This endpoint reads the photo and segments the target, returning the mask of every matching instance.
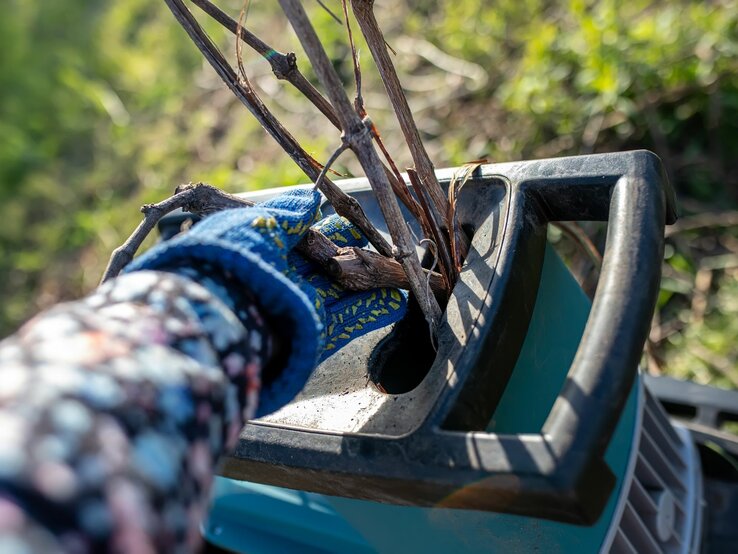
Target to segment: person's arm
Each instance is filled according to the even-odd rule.
[[[407,295],[393,289],[353,292],[344,290],[291,250],[319,217],[320,194],[299,188],[259,206],[213,214],[186,233],[158,245],[128,266],[130,273],[104,285],[83,301],[60,305],[29,322],[17,334],[0,344],[0,552],[105,551],[125,552],[190,551],[200,542],[199,529],[217,456],[234,444],[245,419],[279,409],[301,390],[316,364],[362,335],[395,322],[406,313]],[[363,246],[366,240],[346,221],[333,215],[315,225],[339,245]]]
[[[81,301],[59,305],[32,320],[0,347],[0,552],[64,551],[75,552],[111,551],[136,552],[193,551],[200,541],[199,529],[217,457],[233,444],[245,419],[253,416],[260,387],[260,376],[271,355],[272,337],[268,326],[246,292],[209,267],[180,271],[206,285],[175,274],[146,271],[132,273],[111,281]]]

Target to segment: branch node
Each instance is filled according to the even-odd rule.
[[[295,52],[291,52],[279,57],[274,61],[273,68],[273,73],[276,78],[282,80],[290,80],[291,73],[297,70],[297,58]]]
[[[393,257],[399,262],[401,262],[406,259],[414,255],[414,253],[410,251],[403,251],[398,248],[397,246],[393,247]]]

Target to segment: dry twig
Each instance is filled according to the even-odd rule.
[[[479,160],[465,164],[460,171],[457,171],[454,175],[448,189],[448,208],[447,217],[448,227],[456,229],[460,227],[457,216],[456,207],[458,194],[461,189],[468,181],[476,170],[488,160]],[[461,270],[466,253],[463,246],[457,239],[457,233],[449,233],[450,249],[453,262],[453,268],[454,274],[458,274]]]
[[[409,289],[409,283],[403,269],[397,261],[373,252],[354,247],[339,247],[318,231],[311,228],[297,246],[297,251],[316,263],[340,285],[349,290],[367,290],[383,286]],[[180,208],[201,218],[222,210],[254,206],[253,202],[222,191],[210,185],[198,183],[178,186],[173,196],[159,203],[142,206],[144,219],[125,243],[114,251],[102,279],[102,283],[115,277],[133,258],[140,246],[162,217],[174,210]],[[443,292],[443,279],[438,273],[424,270],[427,279],[435,293]]]
[[[572,239],[575,245],[582,251],[592,264],[599,274],[603,261],[602,255],[597,247],[592,241],[585,231],[577,222],[554,222],[554,225]]]
[[[301,146],[293,136],[284,128],[263,103],[254,90],[243,83],[207,34],[201,27],[181,0],[164,0],[177,20],[207,60],[230,89],[254,116],[263,128],[269,133],[300,168],[314,183],[323,168]],[[332,204],[337,213],[344,216],[358,227],[381,254],[388,256],[392,255],[392,248],[366,217],[358,201],[348,195],[328,179],[324,177],[320,189]]]
[[[356,112],[370,130],[373,138],[390,168],[384,168],[394,192],[416,219],[420,222],[424,232],[427,236],[431,235],[432,222],[426,216],[421,206],[410,192],[395,162],[383,142],[380,132],[369,116],[365,107],[362,91],[362,75],[358,51],[356,47],[350,22],[347,0],[341,0],[346,24],[347,35],[352,55],[352,59],[356,91],[354,101],[354,107]]]
[[[339,118],[343,132],[343,139],[355,153],[374,191],[394,241],[396,250],[394,256],[402,265],[407,275],[411,289],[415,296],[427,321],[434,332],[440,321],[441,311],[436,299],[423,283],[423,272],[417,257],[408,231],[404,223],[396,198],[392,192],[391,185],[373,146],[370,132],[351,106],[339,79],[299,0],[280,0],[280,4],[297,35]]]
[[[298,246],[298,250],[304,255],[317,263],[343,287],[350,290],[366,290],[378,287],[392,287],[410,289],[410,284],[402,267],[396,260],[382,256],[374,252],[354,247],[339,247],[322,234],[311,230]],[[445,291],[443,278],[439,273],[423,269],[425,277],[434,293],[441,296]]]
[[[257,52],[270,64],[274,76],[278,79],[287,81],[298,90],[339,129],[340,125],[330,104],[322,95],[304,76],[298,68],[296,55],[292,52],[284,53],[278,51],[267,44],[243,26],[239,27],[238,22],[232,18],[208,0],[189,0],[232,33],[242,39],[246,44]]]
[[[327,173],[331,167],[344,151],[346,151],[349,147],[346,143],[342,141],[341,145],[333,152],[326,162],[323,168],[315,181],[315,188],[320,189],[322,185]]]
[[[354,14],[366,40],[385,87],[387,93],[403,132],[421,182],[425,186],[432,201],[432,207],[437,212],[436,220],[444,220],[439,215],[448,213],[448,203],[436,177],[433,165],[424,146],[392,61],[387,50],[388,47],[374,15],[373,8],[374,0],[351,0]],[[457,224],[455,228],[452,221],[447,221],[449,232],[454,234],[463,258],[467,255],[469,242]]]
[[[118,275],[123,268],[131,261],[143,242],[162,217],[175,210],[181,208],[187,211],[199,212],[204,215],[234,206],[233,197],[212,186],[203,184],[193,185],[189,184],[178,187],[174,195],[161,202],[154,204],[147,204],[141,207],[141,211],[144,215],[144,219],[124,243],[113,251],[110,260],[101,280],[101,284]],[[253,203],[239,199],[240,206],[253,205]]]
[[[721,212],[705,213],[682,218],[672,225],[665,228],[665,236],[668,238],[680,233],[711,227],[734,227],[738,226],[738,211],[725,211]]]
[[[324,11],[330,15],[339,25],[342,25],[343,23],[339,17],[321,0],[317,0],[318,3]]]
[[[414,186],[420,202],[413,197],[394,160],[387,149],[377,128],[368,115],[364,103],[362,92],[362,76],[358,50],[355,44],[348,11],[348,0],[341,0],[346,24],[347,35],[351,50],[356,90],[354,101],[354,109],[370,130],[374,141],[389,165],[389,169],[385,167],[385,172],[394,192],[413,215],[419,222],[424,234],[437,250],[441,249],[443,254],[448,254],[448,249],[441,228],[442,222],[435,219],[423,195],[423,186],[415,175],[408,173],[411,182]],[[441,270],[446,288],[444,295],[440,295],[444,301],[451,292],[456,276],[449,265],[444,262],[446,258],[442,258]]]
[[[242,40],[270,63],[275,77],[288,81],[294,86],[329,119],[332,124],[340,129],[340,124],[331,105],[299,71],[294,53],[285,54],[275,50],[243,26],[240,22],[233,19],[208,0],[189,0]],[[385,169],[393,189],[413,215],[419,219],[423,219],[423,212],[408,190],[395,164],[381,140],[381,135],[372,123],[371,128],[374,138],[392,169]],[[347,7],[344,1],[343,6],[354,62],[355,75],[357,84],[357,97],[355,103],[357,111],[363,118],[366,114],[361,95],[361,74],[356,50],[349,22]],[[317,185],[322,186],[326,171],[325,167],[315,181]],[[244,68],[240,66],[242,78],[248,83]],[[329,168],[334,161],[333,156],[326,164]],[[340,21],[333,13],[329,12],[339,23]]]
[[[421,183],[417,173],[413,168],[408,168],[407,173],[410,180],[414,187],[421,204],[426,219],[432,222],[424,231],[430,240],[432,238],[440,268],[446,284],[446,292],[449,296],[451,291],[456,280],[457,274],[451,259],[446,239],[442,233],[440,223],[434,219],[434,211],[429,207],[430,201]]]

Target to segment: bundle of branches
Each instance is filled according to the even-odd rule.
[[[410,289],[434,333],[441,317],[441,305],[445,303],[457,278],[468,249],[468,240],[461,230],[455,215],[454,186],[448,198],[437,181],[432,163],[424,147],[382,33],[373,12],[373,0],[342,0],[343,19],[352,53],[356,93],[351,102],[304,9],[300,0],[280,0],[280,5],[301,43],[327,96],[323,96],[298,70],[295,53],[280,53],[243,26],[243,10],[238,22],[208,0],[189,0],[236,36],[236,68],[231,66],[182,0],[164,0],[179,23],[228,87],[332,204],[337,213],[347,218],[362,231],[376,251],[339,247],[317,231],[311,231],[298,247],[302,254],[316,261],[344,287],[357,291],[384,285]],[[241,50],[244,43],[267,60],[277,78],[288,82],[303,94],[340,132],[340,143],[323,166],[310,156],[264,104],[251,84],[242,62]],[[368,45],[412,157],[415,166],[406,170],[410,183],[405,181],[366,110],[362,95],[359,59],[349,20],[349,1],[354,16]],[[207,185],[190,185],[179,186],[174,196],[158,204],[143,206],[144,220],[124,245],[114,251],[103,281],[115,275],[129,262],[144,239],[163,215],[179,207],[199,215],[246,204],[244,200]],[[329,179],[330,166],[348,149],[357,157],[375,194],[394,243],[390,245],[368,219],[359,203]],[[400,201],[416,219],[436,259],[437,272],[422,268],[410,232],[400,209]]]

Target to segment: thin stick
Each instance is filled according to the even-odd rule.
[[[362,76],[360,66],[359,55],[355,43],[350,23],[350,18],[348,12],[347,0],[342,0],[342,7],[345,19],[348,38],[351,50],[356,90],[354,102],[355,110],[363,119],[366,115],[362,93]]]
[[[257,52],[270,64],[274,76],[280,80],[285,80],[291,84],[298,90],[339,129],[340,125],[332,107],[322,94],[305,78],[298,68],[296,55],[292,52],[285,54],[274,49],[244,27],[239,30],[237,21],[232,18],[208,0],[189,0],[194,4],[232,33],[240,37],[246,44]]]
[[[385,146],[377,128],[369,118],[365,118],[365,122],[369,123],[370,129],[373,138],[389,165],[391,170],[390,177],[390,182],[395,192],[412,214],[418,219],[422,221],[423,217],[423,212],[420,205],[410,192],[396,164]]]
[[[394,192],[413,215],[422,225],[424,215],[420,206],[411,194],[394,161],[383,143],[379,130],[368,115],[365,107],[362,92],[362,76],[359,55],[354,39],[349,17],[347,0],[342,0],[342,7],[346,24],[347,35],[351,51],[356,91],[354,101],[354,107],[357,114],[363,119],[365,124],[370,129],[373,138],[389,165],[389,169],[384,167]]]
[[[407,275],[411,289],[415,296],[431,329],[434,333],[441,318],[441,310],[434,296],[423,281],[423,273],[408,231],[404,223],[397,200],[393,193],[388,179],[372,143],[371,134],[353,108],[344,91],[341,83],[299,0],[280,0],[280,4],[297,35],[338,116],[344,135],[344,140],[349,144],[356,155],[374,191],[397,250],[394,256],[402,265]]]
[[[408,209],[419,221],[423,224],[424,213],[417,201],[412,196],[393,159],[384,144],[378,129],[366,112],[362,92],[362,76],[359,55],[354,39],[349,17],[347,0],[342,0],[342,6],[346,23],[347,34],[351,50],[356,91],[354,101],[354,109],[363,120],[372,133],[373,138],[390,167],[385,169],[394,192]]]
[[[294,53],[282,53],[272,48],[244,27],[240,27],[237,21],[233,19],[208,0],[189,0],[235,35],[240,37],[249,46],[260,54],[270,63],[273,73],[277,79],[286,80],[302,93],[314,106],[322,112],[337,129],[341,129],[340,124],[331,105],[313,85],[302,75],[297,65],[297,59]],[[401,196],[401,200],[416,217],[422,216],[421,211],[411,204],[406,196]],[[395,190],[404,182],[391,175],[389,178]],[[380,138],[377,138],[378,143],[385,154],[385,158],[389,159]],[[379,239],[375,237],[369,241],[377,247],[374,241]],[[326,191],[322,190],[327,197],[331,198]],[[352,217],[342,214],[353,221]],[[361,86],[359,80],[358,91]],[[391,170],[387,169],[388,175]]]
[[[488,160],[479,160],[465,164],[460,171],[455,172],[448,189],[448,206],[447,221],[452,223],[448,228],[460,229],[458,221],[456,208],[458,193],[480,166]],[[459,241],[457,233],[449,233],[451,255],[453,260],[455,272],[459,273],[462,267],[463,261],[467,253]],[[463,174],[463,178],[460,185],[458,181]]]
[[[421,181],[427,188],[437,215],[448,213],[448,202],[436,177],[433,165],[424,146],[387,48],[386,42],[373,13],[374,0],[351,0],[353,11],[371,52],[402,130]],[[468,241],[465,236],[453,221],[448,221],[447,225],[453,230],[461,251],[464,257],[468,250]],[[444,218],[437,217],[441,222]]]
[[[413,168],[408,168],[407,171],[408,176],[416,191],[427,219],[434,223],[428,227],[436,248],[437,257],[439,261],[441,272],[446,281],[447,295],[450,294],[452,288],[456,281],[457,275],[449,253],[447,242],[438,224],[434,219],[433,211],[430,208],[428,199],[417,172]]]
[[[280,145],[284,150],[293,155],[293,159],[306,174],[312,173],[316,177],[320,170],[319,165],[311,156],[307,155],[296,140],[276,119],[261,101],[252,89],[245,87],[232,68],[221,53],[184,5],[182,0],[164,0],[180,24],[185,30],[207,60],[234,93],[256,118],[261,125]]]
[[[262,126],[276,141],[310,179],[315,182],[322,168],[301,146],[273,115],[251,88],[245,87],[225,58],[189,11],[184,5],[182,0],[164,0],[177,20],[207,60],[230,89],[247,108]],[[356,199],[348,195],[328,179],[324,178],[320,188],[339,214],[347,218],[359,228],[380,253],[386,256],[392,256],[392,248],[386,240],[371,223]]]
[[[174,210],[181,208],[192,208],[201,207],[203,213],[210,213],[233,206],[226,194],[216,188],[209,185],[198,184],[200,185],[183,185],[177,188],[174,195],[161,202],[154,204],[147,204],[141,207],[141,211],[144,215],[144,219],[124,243],[113,251],[110,260],[101,280],[101,284],[118,275],[123,268],[131,261],[143,242],[162,217]],[[246,201],[241,201],[240,206],[253,205],[253,203]]]
[[[325,178],[327,173],[335,162],[345,150],[349,149],[349,145],[342,141],[342,144],[334,151],[326,162],[323,167],[315,182],[315,188],[319,190]]]
[[[402,267],[396,260],[354,247],[346,248],[339,247],[319,231],[310,228],[295,249],[301,254],[315,262],[340,285],[349,290],[367,290],[379,287],[409,288],[409,283]],[[114,250],[101,282],[105,282],[117,276],[124,267],[131,261],[145,239],[163,216],[178,208],[202,217],[224,210],[254,206],[253,202],[225,192],[204,183],[178,185],[173,196],[161,202],[143,206],[144,219],[122,246]],[[437,273],[424,270],[431,287],[436,293],[444,291],[442,277]]]
[[[373,0],[351,0],[353,12],[363,33],[383,81],[387,93],[404,134],[414,162],[419,175],[429,188],[429,193],[439,213],[445,213],[447,202],[442,190],[435,176],[432,163],[424,147],[418,130],[392,61],[387,51],[383,34],[374,16],[373,9]]]
[[[322,0],[317,0],[317,2],[321,7],[326,12],[340,25],[344,24],[343,23],[339,17],[335,14],[329,8]]]
[[[243,25],[244,18],[249,5],[249,0],[244,0],[244,6],[240,12],[237,24],[238,26],[236,32],[236,58],[239,74],[243,82],[244,87],[252,89],[250,82],[243,63],[243,59],[241,41],[239,38]]]
[[[354,106],[357,113],[364,121],[372,133],[372,137],[388,164],[390,169],[385,169],[392,188],[395,193],[419,222],[424,234],[435,245],[436,250],[441,249],[446,255],[448,251],[438,222],[426,204],[421,204],[424,199],[422,193],[422,184],[414,183],[416,192],[421,203],[414,198],[404,180],[394,160],[385,146],[379,131],[367,114],[362,93],[362,75],[358,51],[354,39],[348,11],[348,0],[341,0],[346,24],[347,35],[351,49],[356,91],[354,102]],[[445,301],[450,294],[456,275],[451,273],[451,265],[442,264],[441,271],[444,280],[445,290],[443,295],[436,294]],[[410,175],[411,181],[414,176]]]
[[[666,227],[665,234],[667,238],[683,232],[697,230],[704,228],[715,227],[731,227],[738,226],[738,211],[724,211],[722,212],[708,212],[697,215],[684,217],[671,226]]]
[[[554,222],[554,225],[570,237],[590,261],[597,271],[599,272],[602,266],[603,260],[602,255],[599,250],[581,226],[574,222]]]
[[[339,247],[324,235],[311,229],[308,234],[298,245],[298,251],[321,266],[339,285],[349,290],[367,290],[379,287],[389,287],[409,289],[410,284],[402,267],[397,261],[380,255],[374,252],[354,247]],[[438,273],[424,269],[425,279],[435,294],[443,295],[445,291],[443,277]]]
[[[334,126],[340,130],[340,124],[331,105],[299,71],[294,53],[284,54],[273,49],[244,27],[241,22],[233,19],[208,0],[189,0],[234,34],[241,37],[244,42],[258,52],[269,62],[276,77],[288,81],[307,97],[306,98],[324,114]],[[402,194],[401,188],[404,184],[402,177],[389,177],[393,188],[406,206],[417,218],[422,217],[422,212],[409,194]],[[389,163],[394,164],[382,142],[376,127],[372,128],[377,142]],[[354,70],[359,72],[356,76],[357,82],[357,91],[361,90],[361,78],[357,59]],[[363,102],[359,91],[356,104],[361,106],[364,115]],[[352,36],[351,38],[352,51],[356,56]],[[243,76],[246,81],[245,71],[241,68]],[[394,174],[399,175],[398,171],[393,167]],[[344,2],[344,14],[348,13]],[[322,185],[322,179],[315,179],[316,183],[320,180]]]

